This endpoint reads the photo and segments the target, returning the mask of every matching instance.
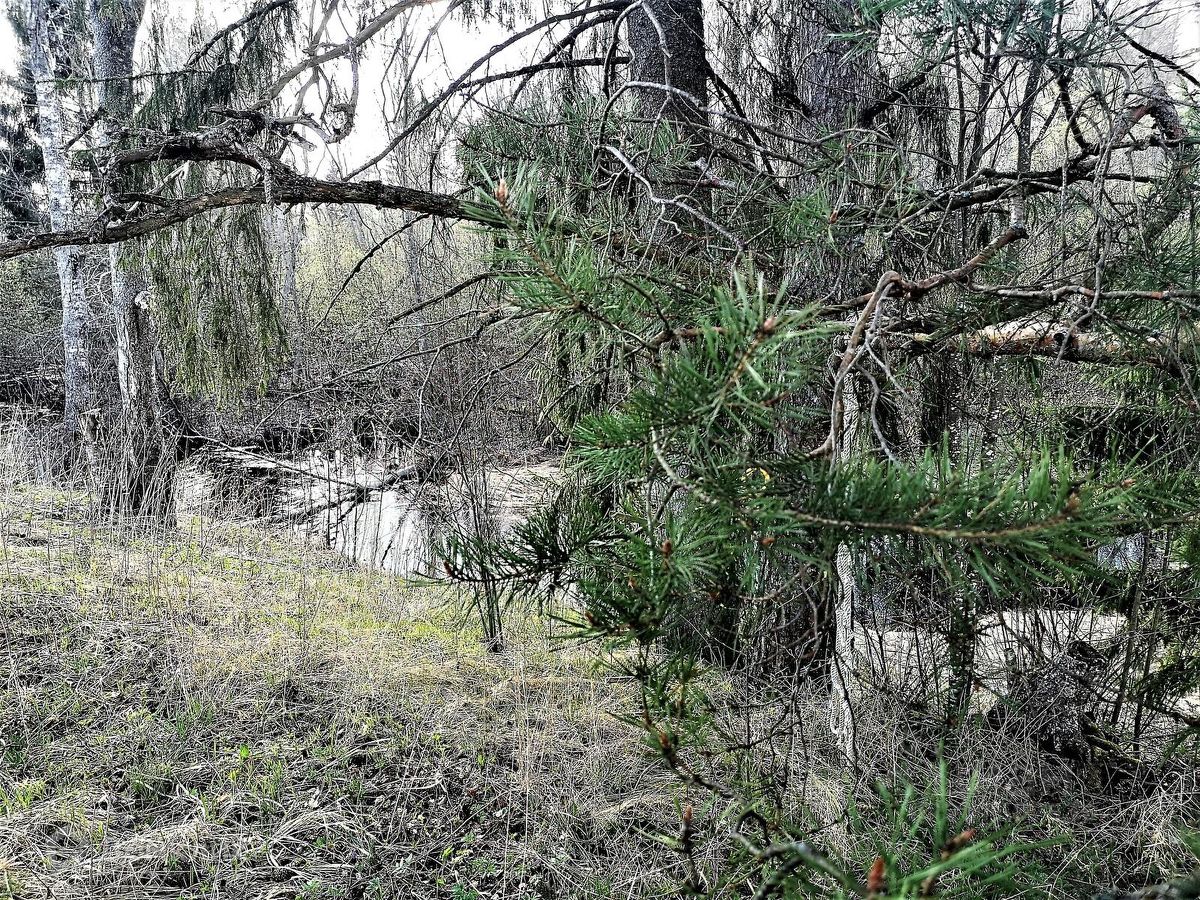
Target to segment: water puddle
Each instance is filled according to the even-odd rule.
[[[557,475],[557,465],[545,462],[493,467],[469,473],[451,472],[436,478],[423,475],[413,461],[400,454],[368,457],[337,452],[312,451],[291,460],[233,451],[212,455],[198,471],[189,473],[184,505],[196,511],[223,518],[254,519],[287,528],[322,546],[332,548],[362,564],[406,577],[436,576],[442,569],[434,551],[439,538],[452,531],[490,538],[501,536],[526,517]]]

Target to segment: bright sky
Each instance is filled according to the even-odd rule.
[[[238,0],[195,0],[194,8],[179,12],[185,7],[176,0],[151,0],[152,5],[172,10],[172,15],[184,21],[191,20],[198,14],[209,18],[219,25],[231,22],[246,5]],[[1180,48],[1200,49],[1200,0],[1178,0],[1170,5],[1176,8],[1175,23]],[[11,71],[11,64],[15,54],[14,37],[5,18],[0,18],[0,71]],[[481,47],[496,39],[499,33],[486,36],[466,33],[459,27],[456,32],[466,39],[462,44],[474,44]],[[461,53],[455,52],[458,48],[448,47],[447,57],[458,57],[462,62],[469,58],[467,50],[476,48],[463,46]]]
[[[1174,23],[1177,33],[1176,51],[1190,54],[1189,67],[1192,72],[1200,75],[1200,42],[1200,0],[1177,0],[1175,6]]]
[[[385,93],[384,76],[391,48],[385,53],[377,45],[361,62],[359,104],[352,136],[336,147],[337,158],[345,171],[373,156],[387,144],[387,123],[384,115],[395,115],[394,97]],[[484,22],[471,28],[453,18],[443,24],[416,65],[417,80],[435,93],[507,34]],[[184,36],[198,19],[207,20],[206,34],[235,21],[244,12],[250,0],[195,0],[190,4],[172,0],[148,0],[146,21],[156,14],[165,17],[173,32]],[[408,21],[414,44],[420,44],[444,10],[445,0],[434,0],[432,4],[413,10]],[[0,17],[0,73],[11,73],[15,65],[16,41],[5,17]],[[499,55],[489,65],[475,73],[476,77],[524,64],[532,42]],[[340,82],[350,84],[350,66],[344,61],[326,71],[335,71]],[[326,151],[321,151],[308,161],[310,166],[325,170],[329,162]],[[391,79],[394,85],[396,72],[412,64],[411,60],[392,61]],[[332,37],[338,41],[349,35],[335,30]],[[353,28],[357,24],[351,19],[346,26]],[[397,33],[394,24],[388,34]]]

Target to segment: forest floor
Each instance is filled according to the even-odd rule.
[[[594,671],[587,658],[534,626],[514,636],[508,652],[488,653],[440,588],[365,571],[342,557],[256,530],[198,521],[172,534],[135,534],[85,522],[72,495],[26,486],[0,487],[0,898],[33,897],[479,898],[626,897],[657,894],[672,877],[671,854],[650,836],[678,822],[660,763],[638,750],[638,736],[612,715],[622,704],[622,685]]]

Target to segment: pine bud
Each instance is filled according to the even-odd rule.
[[[885,861],[882,856],[878,856],[874,859],[867,876],[866,885],[869,897],[877,896],[883,892],[885,888]]]
[[[680,845],[683,851],[690,856],[693,849],[693,838],[692,823],[693,809],[691,803],[686,803],[682,812],[679,840]]]
[[[968,828],[963,831],[948,841],[943,852],[943,859],[947,859],[955,853],[967,846],[976,836],[976,829],[972,828]]]
[[[674,547],[672,539],[668,538],[663,541],[661,548],[662,554],[664,558],[669,560],[673,552]]]
[[[501,207],[506,207],[509,199],[509,190],[505,178],[501,177],[496,186],[494,193],[495,198]]]
[[[766,548],[771,547],[775,543],[776,539],[773,535],[764,535],[760,540],[760,545]]]

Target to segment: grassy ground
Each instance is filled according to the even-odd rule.
[[[638,752],[636,736],[609,715],[621,703],[621,687],[593,673],[586,660],[535,629],[516,637],[509,652],[488,655],[449,610],[441,590],[358,569],[339,557],[255,531],[200,522],[171,536],[135,535],[87,525],[71,496],[25,486],[0,490],[0,897],[454,898],[627,897],[654,895],[673,876],[671,856],[647,834],[676,820],[659,762]]]
[[[362,570],[341,557],[261,530],[198,521],[172,534],[135,533],[90,525],[70,494],[0,483],[0,898],[426,898],[521,900],[665,896],[685,875],[679,857],[652,836],[679,831],[678,786],[613,713],[627,704],[629,687],[595,672],[588,656],[533,625],[512,633],[506,653],[487,653],[444,589]],[[1105,797],[1026,743],[984,728],[944,747],[953,805],[972,795],[974,821],[1016,826],[1021,839],[1060,841],[1020,861],[1038,896],[1089,897],[1101,886],[1145,884],[1187,869],[1181,830],[1195,827],[1196,773],[1178,765],[1135,797]],[[922,732],[882,695],[860,709],[860,779],[854,783],[827,750],[825,698],[796,713],[801,738],[758,743],[754,762],[778,783],[786,779],[797,819],[814,815],[822,848],[865,872],[892,820],[868,788],[877,780],[928,787],[938,780],[937,734]],[[843,821],[848,796],[856,796],[864,822]],[[757,721],[726,723],[732,734],[759,727]],[[762,705],[763,726],[776,721],[775,707]]]

